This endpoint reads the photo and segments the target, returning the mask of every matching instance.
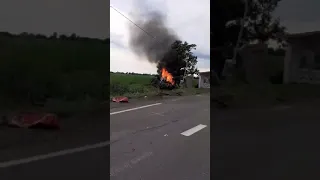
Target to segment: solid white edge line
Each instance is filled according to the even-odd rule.
[[[51,158],[65,155],[72,154],[89,150],[99,148],[105,147],[109,145],[110,143],[109,141],[105,141],[96,144],[83,146],[81,147],[70,149],[63,150],[46,154],[38,155],[26,158],[4,162],[0,162],[0,168],[5,168],[17,165],[30,163],[33,162],[41,160],[43,160]]]
[[[208,126],[206,125],[200,124],[192,128],[181,133],[181,135],[188,136],[190,136],[195,133],[205,128],[206,127]]]
[[[154,103],[156,104],[151,104],[147,105],[134,108],[127,109],[119,111],[114,112],[110,112],[110,115],[113,115],[122,113],[136,110],[150,107],[153,106],[160,105],[163,103]]]

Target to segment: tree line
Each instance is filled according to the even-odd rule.
[[[129,72],[114,72],[110,71],[110,73],[115,74],[121,74],[134,75],[138,75],[151,76],[155,76],[156,74],[141,73]]]
[[[19,34],[14,34],[7,32],[0,32],[0,36],[4,37],[17,38],[24,38],[39,39],[58,40],[67,40],[84,41],[88,41],[92,42],[94,41],[106,43],[110,43],[110,39],[108,38],[103,39],[84,37],[78,36],[77,34],[73,33],[69,35],[61,34],[60,35],[56,32],[52,33],[53,34],[48,36],[41,34],[36,34],[25,32],[23,32]]]

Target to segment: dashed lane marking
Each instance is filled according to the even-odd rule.
[[[203,129],[207,127],[207,125],[204,125],[200,124],[188,130],[181,133],[181,135],[188,136],[190,136]]]

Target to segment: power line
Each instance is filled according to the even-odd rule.
[[[129,18],[122,13],[112,6],[110,4],[110,8],[111,8],[121,15],[133,24],[138,28],[144,32],[145,33],[152,38],[156,40],[156,38],[149,33],[134,22]]]
[[[114,7],[110,5],[111,8],[121,15],[128,20],[137,27],[151,37],[155,39],[156,38],[149,33],[134,22],[130,19],[115,8]]]

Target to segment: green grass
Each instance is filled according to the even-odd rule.
[[[151,81],[154,76],[150,75],[131,74],[117,73],[110,73],[110,82],[111,84],[116,83],[120,83],[128,85],[137,84],[144,86],[149,86]]]
[[[149,96],[147,97],[158,95],[160,91],[160,90],[151,86],[151,81],[154,77],[154,75],[139,74],[117,73],[110,73],[110,93],[111,97],[113,96],[122,95],[133,98],[140,97]],[[162,92],[167,92],[168,94],[177,95],[177,92],[181,92],[180,94],[188,95],[201,93],[210,91],[207,89],[201,89],[193,88],[187,89],[179,88],[181,89],[176,89],[171,91],[167,91],[163,90]],[[196,78],[193,83],[194,87],[198,82]]]
[[[74,39],[58,38],[37,38],[33,35],[21,36],[15,36],[0,32],[0,47],[1,51],[0,56],[0,107],[8,109],[20,109],[29,110],[41,108],[31,105],[31,99],[38,101],[48,100],[44,106],[44,111],[58,112],[62,112],[66,111],[70,112],[83,111],[89,107],[95,107],[92,105],[108,100],[110,96],[122,95],[130,97],[138,97],[151,96],[157,94],[159,90],[151,86],[151,81],[154,76],[145,74],[141,75],[137,74],[109,73],[110,44],[108,40],[87,39],[79,38]],[[110,77],[110,86],[108,83]]]
[[[33,37],[11,36],[5,35],[0,33],[0,83],[1,87],[0,92],[0,103],[6,107],[9,103],[26,104],[30,103],[30,94],[35,99],[40,99],[45,96],[55,99],[61,99],[71,101],[77,101],[83,99],[87,96],[96,99],[106,99],[110,95],[106,93],[108,90],[106,86],[108,79],[109,52],[110,48],[108,41],[93,39],[82,40],[52,39],[37,38]]]
[[[155,88],[151,86],[151,81],[154,76],[150,75],[131,74],[117,73],[110,73],[110,95],[112,96],[123,95],[131,97],[134,97],[147,95],[151,93],[153,93],[157,90]]]

